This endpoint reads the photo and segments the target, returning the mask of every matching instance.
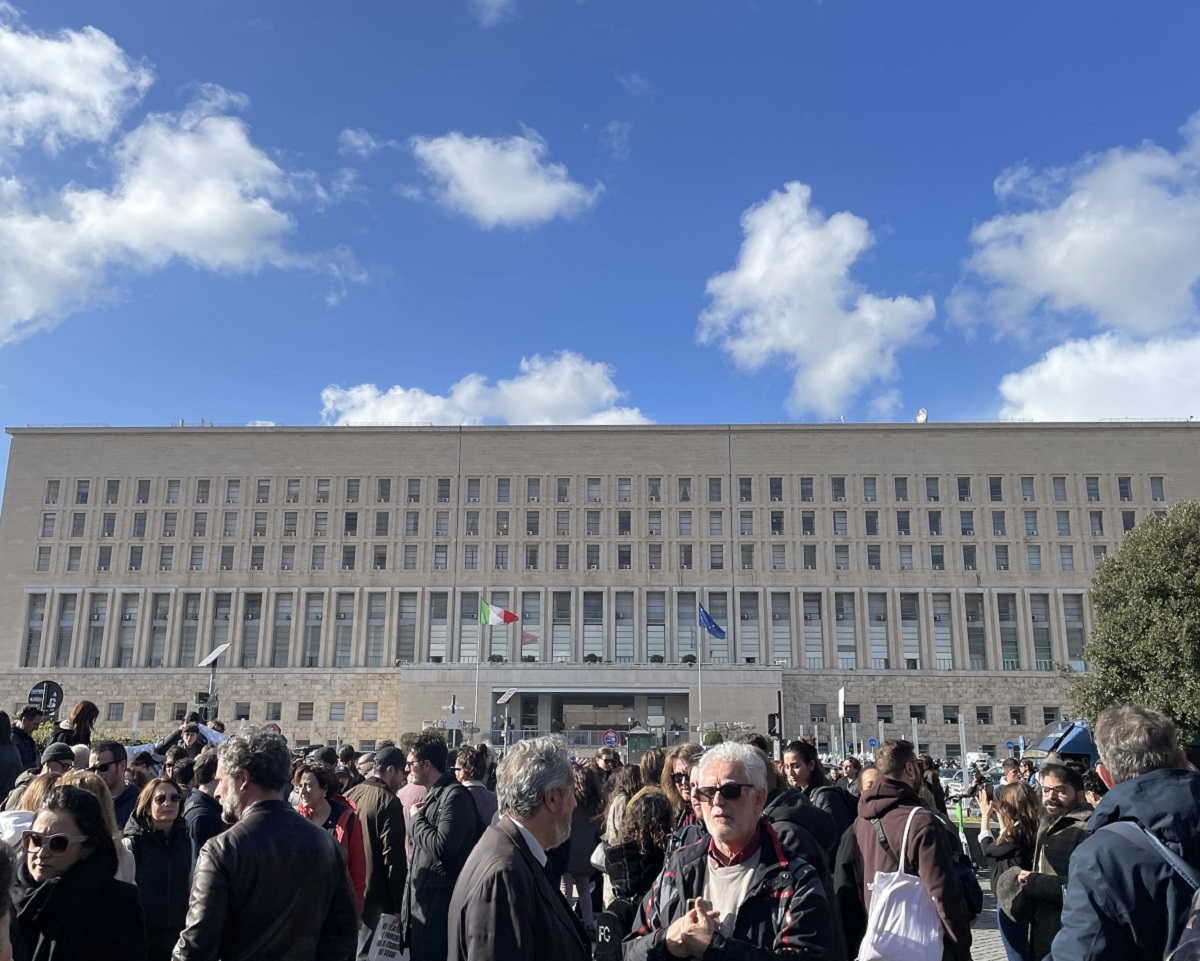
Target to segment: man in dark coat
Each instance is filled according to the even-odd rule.
[[[556,886],[547,881],[543,868],[548,850],[568,840],[575,800],[572,770],[564,739],[558,736],[522,740],[508,750],[498,770],[497,787],[500,818],[496,825],[488,827],[471,854],[455,886],[449,912],[449,961],[526,961],[533,958],[554,961],[589,961],[592,952],[583,926]]]
[[[41,709],[35,705],[31,704],[24,707],[13,721],[12,728],[12,742],[17,748],[21,757],[23,770],[29,770],[38,766],[39,760],[39,753],[32,735],[42,723],[44,715]]]
[[[395,747],[385,747],[377,753],[375,766],[367,777],[347,791],[345,796],[354,806],[362,827],[365,850],[365,876],[364,909],[359,934],[359,956],[367,957],[381,913],[397,915],[401,906],[407,872],[406,837],[403,807],[395,792],[407,782],[407,764],[404,752]]]
[[[222,816],[221,803],[215,798],[219,783],[217,777],[218,760],[216,750],[211,747],[201,753],[194,763],[193,772],[195,787],[187,793],[183,814],[192,846],[193,863],[199,858],[200,851],[207,840],[223,832],[227,826]]]
[[[357,927],[354,902],[344,858],[330,834],[295,812],[281,796],[291,776],[291,759],[285,740],[278,734],[262,730],[233,736],[218,747],[218,795],[227,818],[237,823],[205,844],[195,868],[186,923],[173,953],[173,961],[292,961],[303,958],[327,961],[352,961],[356,953]]]
[[[924,807],[917,792],[923,783],[913,745],[905,740],[886,741],[876,752],[876,766],[880,776],[860,797],[858,817],[853,826],[857,847],[848,852],[851,858],[856,890],[861,893],[864,907],[869,914],[871,894],[869,887],[879,871],[894,872],[899,869],[899,857],[909,813],[919,807],[911,825],[908,847],[904,852],[906,870],[919,876],[924,888],[934,900],[943,926],[944,957],[961,961],[971,961],[971,936],[969,913],[961,885],[954,872],[954,852],[950,835],[931,811]],[[880,827],[887,842],[886,848],[877,835]]]
[[[481,832],[475,804],[470,794],[446,768],[448,756],[446,741],[439,731],[426,731],[417,737],[408,753],[409,774],[415,782],[427,788],[427,794],[413,805],[407,828],[412,851],[401,907],[401,924],[412,961],[445,961],[447,954],[447,915],[455,883]]]
[[[1118,957],[1125,961],[1159,961],[1173,949],[1187,922],[1193,890],[1143,832],[1148,832],[1196,873],[1200,860],[1200,774],[1190,768],[1178,744],[1176,726],[1161,713],[1129,705],[1105,709],[1093,732],[1100,759],[1098,774],[1110,788],[1093,813],[1089,825],[1091,833],[1073,852],[1061,920],[1062,926],[1052,943],[1052,961],[1093,961]]]

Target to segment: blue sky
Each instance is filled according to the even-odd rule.
[[[0,4],[0,406],[4,423],[245,423],[434,422],[438,423],[908,421],[924,406],[933,420],[1183,417],[1193,413],[1200,340],[1195,292],[1200,273],[1200,9],[1194,5],[1059,4],[1011,8],[957,3],[466,0],[330,5],[307,3],[98,4],[64,1],[21,9]]]

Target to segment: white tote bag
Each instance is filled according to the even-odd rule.
[[[865,933],[858,957],[860,961],[940,961],[943,953],[941,920],[934,901],[918,876],[906,873],[905,859],[912,820],[920,808],[913,807],[906,821],[897,872],[878,872],[870,886],[872,897]]]

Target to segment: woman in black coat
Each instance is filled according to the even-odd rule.
[[[99,715],[99,709],[96,704],[87,700],[81,700],[73,708],[70,717],[50,739],[51,743],[63,743],[73,746],[81,744],[90,746],[92,738],[92,732]]]
[[[50,791],[23,841],[22,855],[13,889],[14,934],[20,938],[27,961],[146,961],[141,909],[134,886],[115,880],[117,859],[115,843],[107,831],[99,801],[83,789],[60,785]]]
[[[992,861],[992,885],[995,892],[1000,875],[1015,866],[1023,870],[1031,870],[1041,807],[1034,792],[1023,780],[1001,786],[994,802],[988,800],[985,792],[981,792],[979,799],[981,814],[980,848],[983,855]],[[1010,918],[997,906],[998,923],[1002,941],[1010,961],[1023,961],[1028,955],[1026,928]],[[991,815],[994,811],[1000,824],[1000,832],[994,839],[990,830]]]
[[[142,790],[133,814],[125,827],[123,843],[134,855],[138,894],[144,916],[148,961],[168,961],[186,919],[193,866],[191,841],[183,815],[183,791],[175,781],[161,777],[150,780]]]

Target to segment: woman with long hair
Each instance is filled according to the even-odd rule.
[[[1015,866],[1023,870],[1031,870],[1040,814],[1040,807],[1035,793],[1025,781],[1018,781],[1000,786],[994,802],[981,792],[979,802],[981,812],[979,842],[983,855],[993,861],[992,882],[994,891],[1001,874]],[[998,904],[997,913],[1000,933],[1009,961],[1025,961],[1028,954],[1028,942],[1025,926],[1011,919]],[[999,822],[1001,832],[993,838],[990,828],[991,817],[994,812]]]
[[[77,787],[58,785],[47,796],[23,842],[23,854],[12,893],[16,922],[30,961],[146,961],[142,910],[134,886],[115,880],[118,854],[96,797]],[[119,930],[112,928],[119,918]]]
[[[628,804],[643,786],[642,771],[638,765],[626,765],[621,768],[610,778],[606,788],[608,793],[604,814],[604,828],[602,836],[604,841],[609,844],[614,843]]]
[[[303,763],[296,767],[292,782],[298,791],[299,813],[331,834],[338,843],[345,856],[358,915],[362,916],[365,888],[365,850],[360,823],[352,805],[343,799],[332,797],[340,790],[333,771],[323,763]]]
[[[51,743],[60,742],[71,746],[80,745],[90,746],[94,727],[99,717],[99,709],[97,705],[87,700],[80,700],[73,708],[68,722],[62,722],[59,729],[51,739]]]
[[[144,917],[148,961],[169,961],[175,944],[186,920],[193,865],[191,843],[183,816],[183,789],[170,778],[157,777],[150,780],[142,790],[124,832],[123,845],[133,855],[136,866],[136,883]]]
[[[79,788],[84,790],[96,797],[101,806],[103,817],[115,844],[118,861],[116,879],[130,884],[135,884],[136,867],[133,855],[122,843],[122,831],[117,822],[111,794],[106,784],[100,776],[84,769],[75,769],[61,776],[61,784]]]
[[[844,791],[830,785],[815,746],[807,740],[795,740],[785,747],[783,759],[783,772],[789,786],[801,790],[810,801],[833,818],[836,836],[840,837],[853,822],[857,811],[857,798]]]
[[[616,898],[640,903],[662,869],[666,853],[671,843],[674,821],[673,809],[665,794],[658,790],[646,790],[630,804],[615,840],[606,851],[606,871],[611,879],[614,894]]]
[[[676,831],[689,825],[694,821],[690,793],[690,772],[704,752],[704,748],[698,743],[686,742],[674,746],[667,751],[659,784],[662,790],[672,807],[674,814]]]

